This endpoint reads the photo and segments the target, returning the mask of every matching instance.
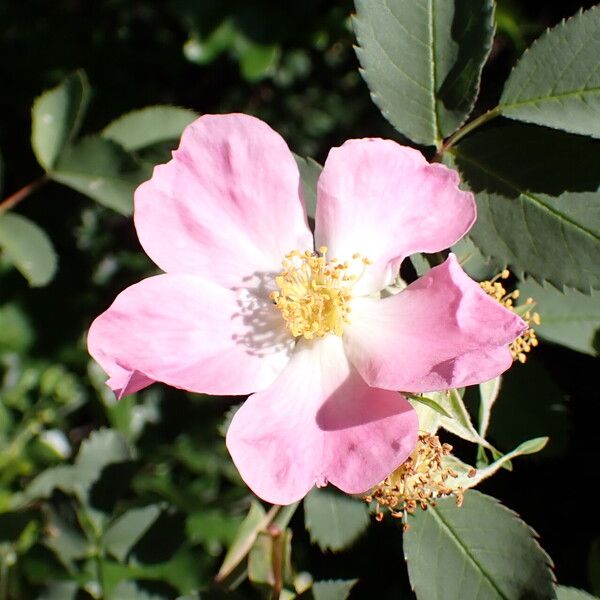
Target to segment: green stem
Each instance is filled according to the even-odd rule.
[[[439,157],[452,147],[459,141],[474,130],[484,124],[501,115],[501,111],[499,107],[495,107],[465,125],[457,131],[443,144],[435,157]]]
[[[0,215],[9,210],[47,182],[49,180],[47,175],[43,175],[25,186],[0,202]]]
[[[0,555],[0,600],[8,600],[8,572],[9,568],[6,560],[4,555]]]

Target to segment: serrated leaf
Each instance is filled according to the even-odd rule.
[[[110,140],[95,136],[84,138],[75,144],[67,146],[64,150],[54,169],[49,174],[52,179],[80,192],[114,210],[124,215],[131,215],[133,204],[133,192],[140,183],[149,176],[149,172],[137,165],[125,150]]]
[[[534,327],[540,338],[557,343],[586,354],[595,355],[600,354],[600,293],[596,292],[586,295],[571,289],[560,291],[548,285],[541,285],[530,279],[519,285],[522,297],[532,297],[536,303],[535,311],[542,315],[541,324]]]
[[[474,470],[471,466],[450,455],[444,459],[445,466],[449,466],[458,473],[458,477],[448,480],[448,484],[454,489],[461,489],[465,490],[475,487],[482,481],[492,476],[501,468],[508,464],[514,458],[525,455],[532,454],[539,452],[545,447],[549,439],[548,437],[541,437],[525,441],[512,451],[502,456],[489,465]]]
[[[111,464],[127,461],[133,459],[133,454],[125,438],[116,431],[109,429],[101,429],[91,433],[89,437],[82,443],[76,459],[74,467],[77,479],[76,484],[79,489],[86,490],[98,477],[103,468]]]
[[[503,114],[508,117],[586,135],[600,137],[600,70],[597,65],[600,52],[600,7],[596,6],[565,21],[543,34],[520,59],[506,83],[499,106]]]
[[[546,280],[559,288],[565,285],[587,292],[593,287],[600,287],[600,216],[599,169],[600,154],[590,140],[550,130],[535,131],[533,126],[511,125],[472,135],[453,150],[455,166],[460,170],[465,184],[477,194],[478,220],[469,235],[484,256],[491,256],[510,266],[519,274],[526,272],[539,281]],[[445,161],[452,164],[452,159],[446,155]]]
[[[316,211],[317,195],[317,183],[323,168],[318,162],[309,157],[305,158],[294,154],[294,157],[298,166],[300,173],[303,194],[305,202],[308,217],[314,219]]]
[[[556,596],[557,600],[598,600],[597,596],[594,596],[587,592],[576,588],[564,586],[557,586],[556,591]]]
[[[150,505],[129,510],[111,523],[103,538],[103,544],[107,551],[120,561],[123,562],[130,550],[143,535],[159,516],[161,509],[159,505]]]
[[[404,533],[404,551],[411,583],[420,600],[514,600],[525,598],[532,600],[547,600],[554,597],[553,577],[550,559],[537,543],[535,533],[511,511],[503,506],[495,499],[470,490],[465,496],[463,506],[458,508],[454,499],[446,498],[439,500],[436,507],[431,507],[426,511],[418,511],[410,521],[410,528]]]
[[[124,437],[109,428],[93,432],[82,444],[74,465],[62,465],[47,469],[38,475],[28,486],[25,491],[25,498],[48,498],[54,489],[58,488],[67,493],[75,493],[84,501],[89,488],[98,478],[105,467],[111,464],[126,461],[133,457]]]
[[[21,273],[28,281],[30,285],[35,287],[47,285],[54,277],[57,267],[57,256],[50,240],[47,235],[37,224],[23,216],[12,212],[0,214],[0,249],[4,255]]]
[[[179,139],[184,129],[200,116],[196,112],[184,108],[166,105],[158,105],[132,111],[123,115],[112,122],[101,132],[101,136],[116,143],[127,151],[136,151],[160,142]]]
[[[311,589],[311,595],[314,600],[346,600],[358,580],[354,579],[352,580],[330,580],[318,581],[314,583]]]
[[[461,266],[470,277],[479,281],[488,280],[504,269],[505,265],[496,260],[483,256],[477,247],[469,237],[465,236],[456,244],[451,247],[451,251],[456,255]]]
[[[358,42],[357,55],[362,67],[362,74],[369,87],[373,99],[384,115],[400,132],[419,144],[439,146],[443,138],[454,132],[464,121],[472,109],[478,90],[481,70],[490,50],[493,36],[493,3],[489,0],[424,0],[420,3],[409,0],[355,0],[356,12],[354,27]]]
[[[32,146],[37,159],[41,166],[47,171],[53,168],[63,149],[77,134],[89,102],[90,90],[86,75],[80,70],[65,78],[58,86],[47,91],[35,100],[32,110]]]
[[[348,547],[368,528],[370,520],[366,504],[356,499],[325,489],[313,488],[304,500],[305,523],[312,542],[318,544],[322,550],[340,551]]]

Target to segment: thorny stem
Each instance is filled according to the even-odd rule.
[[[465,125],[446,140],[436,155],[437,159],[464,137],[477,128],[484,124],[501,115],[501,111],[499,107],[491,109]]]
[[[47,175],[43,175],[25,186],[6,198],[0,201],[0,215],[9,210],[47,182],[49,180]]]

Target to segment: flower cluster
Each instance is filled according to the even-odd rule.
[[[298,167],[284,140],[265,123],[247,115],[203,116],[186,129],[170,163],[156,167],[152,177],[135,192],[135,227],[144,250],[164,272],[125,289],[91,327],[88,338],[89,351],[109,375],[108,383],[120,398],[156,381],[194,392],[221,395],[251,394],[232,420],[227,435],[227,447],[244,480],[257,495],[272,503],[287,504],[302,498],[313,485],[333,484],[348,493],[363,493],[383,480],[416,451],[419,426],[415,411],[398,389],[416,393],[460,387],[495,378],[512,364],[509,345],[528,328],[521,318],[486,294],[462,269],[453,255],[399,293],[387,296],[379,293],[394,281],[404,258],[416,252],[434,253],[448,248],[464,236],[477,218],[473,195],[458,188],[458,174],[441,164],[429,164],[418,151],[383,139],[350,140],[330,152],[318,181],[314,237],[308,225]]]

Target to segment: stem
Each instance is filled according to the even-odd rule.
[[[43,175],[25,186],[13,194],[9,196],[0,202],[0,215],[9,210],[47,182],[49,180],[47,175]]]
[[[272,589],[272,600],[279,600],[283,587],[283,572],[284,564],[283,549],[284,540],[282,530],[273,524],[269,529],[269,533],[272,539],[272,565],[274,577],[274,583]]]
[[[0,600],[7,600],[8,596],[8,572],[9,568],[6,560],[4,555],[0,555]]]
[[[243,546],[240,550],[235,561],[225,569],[222,568],[215,577],[215,582],[221,582],[226,579],[245,558],[250,551],[254,543],[259,532],[266,530],[277,516],[282,506],[278,505],[273,505],[261,521],[247,537]]]
[[[465,125],[451,136],[442,146],[436,156],[440,156],[464,137],[477,128],[497,117],[502,113],[499,107],[492,108],[494,109],[489,110]]]

